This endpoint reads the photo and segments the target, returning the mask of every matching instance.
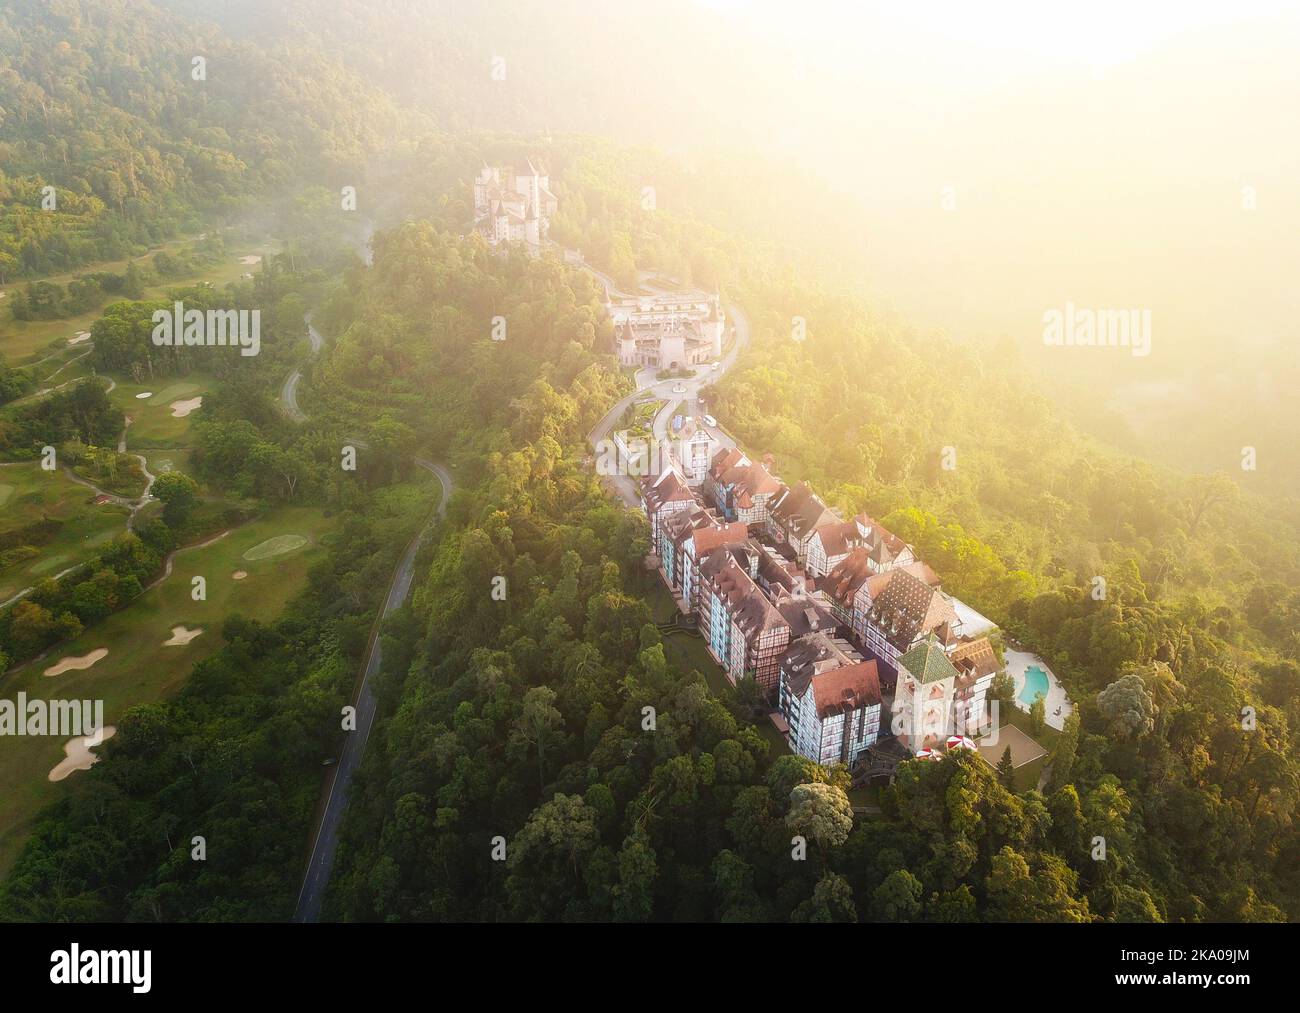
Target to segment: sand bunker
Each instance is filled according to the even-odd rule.
[[[83,670],[88,669],[108,655],[108,648],[99,648],[83,656],[70,656],[66,657],[56,664],[45,669],[43,674],[47,677],[55,677],[71,670]]]
[[[181,418],[186,417],[202,405],[203,398],[200,396],[194,398],[173,402],[170,406],[172,410],[172,417]]]
[[[232,580],[239,581],[245,579],[248,575],[246,571],[240,570],[232,572]]]
[[[76,770],[87,770],[99,761],[100,757],[91,752],[91,738],[84,736],[74,738],[64,745],[65,758],[49,772],[48,779],[52,782],[60,782]],[[100,742],[106,741],[114,736],[116,731],[115,726],[105,726],[100,735]]]
[[[153,396],[152,392],[142,392],[135,395],[136,399],[141,399],[139,400],[147,399]]]
[[[252,265],[260,263],[263,258],[259,255],[246,255],[239,258],[241,264]]]
[[[276,536],[250,548],[242,556],[247,560],[258,560],[290,552],[301,547],[307,543],[307,538],[300,535],[289,534]]]
[[[198,628],[191,630],[183,625],[172,626],[171,632],[172,634],[171,638],[163,642],[163,646],[183,646],[187,645],[194,639],[204,632],[202,628]]]
[[[87,331],[79,331],[74,337],[67,339],[68,345],[77,345],[86,341],[92,337],[91,333]]]

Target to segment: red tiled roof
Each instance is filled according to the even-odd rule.
[[[742,461],[748,461],[745,456],[738,448],[721,448],[713,457],[710,467],[710,474],[719,479],[727,471]]]
[[[837,564],[824,579],[822,583],[823,589],[835,600],[846,606],[850,605],[858,589],[873,573],[868,565],[869,553],[865,548],[857,548],[850,551],[846,558]]]
[[[748,644],[767,629],[778,627],[789,628],[784,618],[730,552],[712,554],[701,568],[702,576],[722,599],[728,617],[739,627]]]
[[[822,719],[846,711],[879,704],[881,700],[876,661],[872,660],[839,668],[813,677],[811,683],[818,715]]]
[[[751,464],[738,475],[735,483],[739,491],[750,496],[768,495],[778,492],[782,487],[780,482],[776,479],[761,465]]]
[[[861,544],[860,534],[856,523],[852,521],[844,522],[835,522],[823,524],[816,529],[813,537],[819,540],[827,557],[832,558],[844,555],[852,548]]]
[[[787,487],[784,492],[773,505],[773,519],[797,537],[802,538],[823,524],[838,523],[838,520],[806,483],[801,482],[793,487]]]
[[[961,642],[949,654],[950,660],[960,673],[973,675],[976,680],[995,673],[1000,669],[993,647],[987,636],[974,640]]]
[[[696,531],[693,536],[696,550],[695,554],[697,561],[720,546],[735,543],[743,543],[748,537],[747,524],[738,521],[712,528],[703,528]]]

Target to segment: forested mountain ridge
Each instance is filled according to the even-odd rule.
[[[412,603],[385,625],[379,718],[357,784],[326,914],[353,920],[1273,920],[1300,917],[1297,618],[1300,608],[1295,504],[1212,477],[1187,476],[1106,451],[1084,438],[1007,358],[909,328],[775,240],[760,198],[733,185],[744,163],[688,169],[675,159],[586,137],[438,134],[410,140],[396,201],[419,217],[377,235],[373,269],[320,264],[308,279],[284,256],[229,293],[239,304],[262,302],[292,338],[310,297],[332,346],[308,375],[311,421],[298,430],[276,412],[272,375],[232,362],[195,423],[195,469],[232,492],[273,502],[299,495],[344,511],[344,526],[306,596],[275,625],[230,620],[227,650],[198,669],[178,700],[129,713],[101,763],[52,811],[0,893],[0,918],[184,920],[288,918],[320,761],[337,743],[337,718],[391,554],[414,513],[386,484],[403,478],[411,452],[436,453],[457,465],[461,492],[422,558]],[[557,257],[498,256],[469,234],[469,181],[479,164],[538,152],[549,162],[562,203],[552,236],[631,286],[642,269],[723,291],[751,315],[756,341],[736,372],[708,394],[710,406],[752,452],[772,451],[783,479],[806,478],[835,505],[886,518],[958,593],[1053,662],[1079,708],[1055,750],[1045,790],[1013,790],[974,756],[904,765],[875,814],[852,814],[842,772],[774,751],[740,694],[711,691],[698,668],[675,657],[651,615],[645,522],[604,495],[586,460],[585,433],[627,385],[613,366],[598,286]],[[243,114],[259,100],[233,89],[214,110],[186,99],[185,28],[166,57],[183,57],[158,80],[131,76],[111,121],[126,132],[77,169],[102,223],[163,223],[174,199],[178,218],[296,182],[301,160],[340,183],[377,135],[351,112],[318,107],[309,81],[290,80],[264,115],[286,135],[266,138]],[[202,13],[196,1],[50,4],[61,33],[106,34],[125,53],[154,8]],[[146,362],[148,303],[120,303],[96,325],[96,364],[129,371]],[[32,173],[56,173],[64,150],[40,140],[41,103],[33,91],[12,137]],[[197,870],[170,836],[181,823],[210,825],[238,845]],[[28,256],[76,258],[84,222],[67,217]],[[270,48],[212,37],[215,51],[277,79]],[[336,467],[340,438],[365,435],[359,488]],[[116,102],[112,73],[68,86]],[[51,68],[35,67],[41,95],[68,102]],[[260,361],[280,371],[293,351],[287,339]],[[791,834],[809,837],[811,861],[791,862]],[[157,129],[157,157],[127,153]],[[303,43],[293,60],[336,65]],[[488,842],[505,838],[507,861],[494,863]],[[1098,835],[1110,845],[1104,864],[1090,854]],[[489,337],[496,316],[508,321],[504,342]],[[792,339],[793,317],[807,321],[806,341]]]
[[[360,182],[366,162],[387,147],[399,124],[393,101],[338,63],[309,50],[279,52],[228,37],[214,25],[182,18],[152,0],[15,0],[0,9],[0,195],[0,271],[7,279],[51,273],[129,254],[182,228],[197,228],[207,216],[236,209],[253,197],[317,182],[338,186]],[[53,212],[42,205],[42,187],[55,186],[59,203]]]

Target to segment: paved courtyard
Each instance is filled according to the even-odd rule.
[[[1047,750],[1014,725],[1005,724],[994,733],[977,740],[976,745],[984,759],[991,765],[995,767],[1006,749],[1010,746],[1013,766],[1019,768],[1045,755]]]

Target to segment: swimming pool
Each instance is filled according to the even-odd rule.
[[[1049,681],[1046,672],[1040,667],[1036,665],[1029,665],[1025,673],[1025,682],[1018,696],[1019,701],[1026,707],[1031,706],[1037,695],[1041,693],[1045,700],[1049,690]]]

